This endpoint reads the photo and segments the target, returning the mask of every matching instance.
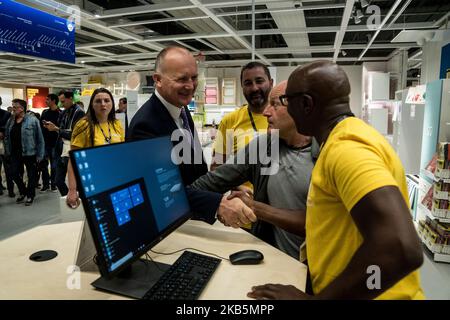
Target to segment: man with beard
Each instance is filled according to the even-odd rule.
[[[262,114],[268,103],[268,97],[273,85],[273,81],[268,69],[264,64],[257,62],[250,62],[242,68],[240,77],[243,93],[248,103],[237,110],[226,115],[221,121],[215,142],[213,153],[213,158],[211,166],[211,170],[224,163],[231,154],[236,154],[238,150],[244,148],[254,137],[258,136],[260,130],[263,135],[267,132],[268,125],[267,118]]]

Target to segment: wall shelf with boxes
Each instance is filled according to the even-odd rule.
[[[419,236],[424,244],[431,252],[433,256],[434,261],[439,262],[443,262],[450,263],[450,226],[441,223],[428,217],[427,216],[426,220],[419,220],[418,231]]]
[[[236,79],[234,78],[226,78],[222,79],[222,105],[232,105],[232,106],[236,105]]]
[[[219,83],[218,78],[205,78],[205,104],[210,105],[218,105],[219,103]]]

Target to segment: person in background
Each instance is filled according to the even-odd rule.
[[[261,132],[265,134],[268,127],[267,118],[262,114],[268,104],[268,97],[273,85],[273,81],[271,77],[269,69],[263,64],[259,62],[251,62],[242,67],[240,77],[243,94],[248,103],[240,108],[224,116],[220,122],[213,149],[213,157],[211,165],[211,170],[213,170],[218,166],[226,161],[230,155],[235,154]],[[233,136],[227,136],[227,132],[233,131]],[[228,150],[228,146],[232,146],[232,150]]]
[[[125,134],[127,134],[128,129],[128,125],[127,108],[127,98],[125,97],[119,99],[118,110],[117,108],[116,113],[124,113],[125,115]]]
[[[65,94],[64,96],[65,90],[61,90],[60,92],[59,90],[58,96],[59,104],[58,102],[58,107],[60,108],[64,108]]]
[[[125,97],[119,99],[118,109],[117,109],[116,113],[127,113],[127,98]]]
[[[286,93],[280,100],[294,120],[298,133],[314,136],[321,146],[320,154],[313,170],[308,195],[306,213],[299,212],[297,224],[302,233],[306,232],[306,252],[314,295],[308,295],[291,285],[269,284],[253,287],[248,297],[262,299],[424,299],[418,269],[423,261],[422,246],[414,226],[409,208],[409,201],[405,173],[400,160],[389,143],[380,133],[360,119],[354,118],[349,105],[350,83],[344,70],[333,62],[323,60],[313,62],[297,68],[289,77]]]
[[[11,113],[1,108],[2,103],[2,99],[0,96],[0,144],[2,144],[2,153],[0,153],[0,195],[3,195],[5,189],[7,188],[10,197],[15,197],[13,190],[14,186],[10,172],[9,168],[10,164],[6,160],[4,152],[4,137],[6,124],[10,117],[11,117]],[[6,181],[6,188],[3,184],[1,171],[3,165],[4,169]]]
[[[37,170],[37,164],[44,158],[44,141],[39,121],[36,117],[27,113],[27,103],[23,100],[15,99],[12,101],[13,105],[14,115],[7,122],[5,130],[5,153],[10,159],[12,176],[15,183],[17,184],[20,194],[15,203],[22,203],[26,197],[25,205],[29,206],[33,203],[35,195],[35,189]],[[26,168],[28,180],[27,186],[25,186],[20,170],[24,165]]]
[[[41,119],[42,130],[45,143],[45,156],[43,160],[40,164],[40,168],[42,173],[42,180],[43,184],[41,192],[45,192],[51,188],[51,191],[56,191],[57,189],[55,180],[56,176],[57,158],[55,148],[58,137],[58,133],[55,131],[50,131],[43,125],[47,122],[57,123],[61,112],[57,105],[58,101],[58,97],[54,94],[49,94],[46,99],[46,103],[48,108],[42,112]],[[48,167],[50,163],[50,175]]]
[[[81,110],[85,111],[85,107],[83,102],[82,101],[78,101],[76,104],[81,108]]]
[[[98,88],[93,93],[91,97],[86,116],[77,122],[73,130],[71,141],[71,150],[87,147],[98,146],[108,144],[122,142],[125,140],[125,134],[121,124],[115,117],[114,99],[110,91],[104,88]],[[76,181],[71,163],[69,160],[68,173],[68,178],[69,188],[66,200],[67,205],[72,208],[76,208],[80,204],[79,200]]]
[[[77,105],[73,103],[73,92],[65,92],[59,96],[60,102],[62,101],[64,109],[60,114],[58,121],[58,125],[48,120],[42,124],[47,130],[58,133],[58,137],[55,148],[56,156],[58,157],[56,171],[55,183],[61,195],[62,196],[66,196],[68,192],[68,188],[65,181],[67,172],[67,168],[69,160],[70,140],[71,142],[72,131],[76,124],[85,114],[83,110]]]

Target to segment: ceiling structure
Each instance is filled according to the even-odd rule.
[[[421,60],[421,48],[416,42],[396,43],[390,42],[403,30],[432,30],[445,27],[448,22],[450,7],[449,0],[305,0],[301,1],[265,0],[65,0],[21,0],[17,2],[66,18],[71,14],[70,6],[77,5],[80,9],[80,24],[76,30],[76,64],[64,63],[4,52],[0,52],[0,82],[15,84],[29,84],[59,87],[72,87],[80,85],[81,77],[93,73],[110,72],[151,71],[158,51],[169,45],[185,46],[200,58],[205,67],[229,67],[240,66],[254,59],[272,66],[296,65],[322,58],[333,60],[340,64],[360,64],[366,61],[387,61],[403,50],[408,50],[410,74],[419,72]],[[372,29],[368,27],[375,17],[368,10],[377,6],[381,14],[377,25]]]

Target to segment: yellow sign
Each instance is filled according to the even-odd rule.
[[[39,93],[39,89],[27,89],[27,95],[28,99],[32,99],[35,95]]]
[[[82,90],[81,96],[91,96],[93,93],[95,89],[93,89],[85,88],[84,90],[83,88],[83,92]]]

